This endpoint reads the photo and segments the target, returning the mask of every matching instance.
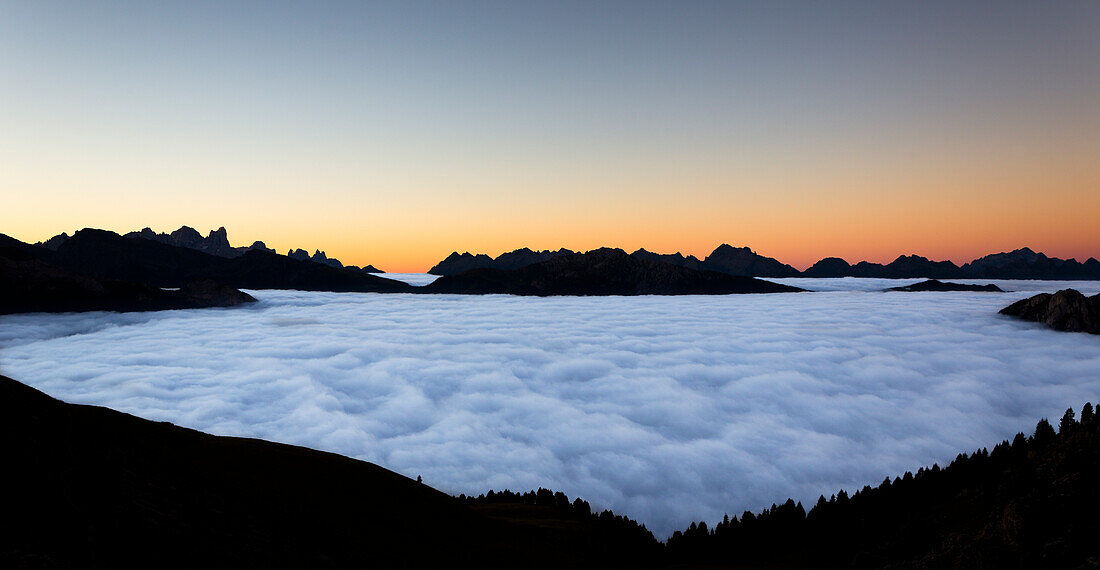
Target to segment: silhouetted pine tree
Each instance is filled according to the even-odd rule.
[[[843,489],[828,499],[822,495],[807,514],[792,499],[756,514],[745,512],[740,519],[724,517],[713,532],[703,533],[704,523],[693,523],[686,531],[674,533],[667,543],[668,555],[675,561],[746,567],[874,567],[893,564],[904,567],[976,567],[999,568],[1074,567],[1100,556],[1100,524],[1095,514],[1100,506],[1100,423],[1091,404],[1085,404],[1077,422],[1071,409],[1062,417],[1057,433],[1046,419],[1040,420],[1031,438],[1020,434],[989,449],[960,454],[949,465],[918,469],[894,479],[887,478],[876,488],[867,486],[849,496]]]

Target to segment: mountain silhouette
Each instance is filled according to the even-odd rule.
[[[562,255],[575,253],[566,249],[561,249],[557,251],[534,251],[528,248],[522,248],[513,251],[504,253],[494,259],[484,254],[473,255],[467,252],[462,254],[454,251],[446,258],[431,268],[428,272],[435,275],[452,275],[475,269],[489,268],[503,270],[513,270],[544,261]]]
[[[661,254],[650,252],[642,248],[631,253],[632,256],[637,258],[667,263],[696,270],[705,270],[704,263],[694,256],[690,255],[686,257],[679,253],[671,254]]]
[[[422,289],[429,293],[548,295],[669,295],[794,292],[801,289],[748,277],[733,276],[717,272],[696,270],[633,256],[619,249],[604,248],[584,253],[570,253],[555,256],[548,260],[509,271],[494,269],[474,269],[455,275],[445,275]]]
[[[177,246],[136,237],[127,238],[105,230],[85,229],[79,231],[59,246],[52,259],[57,264],[70,270],[98,278],[131,281],[155,287],[179,287],[194,280],[209,279],[228,286],[245,289],[294,289],[312,291],[375,292],[408,292],[413,288],[404,283],[353,270],[333,267],[310,261],[301,261],[266,251],[252,250],[236,257],[229,258],[212,255],[192,248]]]
[[[763,256],[746,247],[738,247],[722,244],[703,260],[679,253],[661,254],[639,249],[630,255],[693,269],[714,271],[735,275],[758,277],[806,277],[829,278],[839,277],[952,279],[957,278],[1065,280],[1100,280],[1100,261],[1090,258],[1084,262],[1049,257],[1025,248],[1006,253],[990,254],[959,267],[951,261],[934,261],[920,255],[902,255],[887,264],[861,261],[853,265],[838,257],[825,257],[802,272],[773,258]],[[537,252],[524,248],[492,258],[484,254],[452,253],[428,271],[437,275],[450,275],[481,268],[513,269],[572,252],[566,249]]]
[[[813,264],[802,273],[802,277],[831,278],[836,278],[852,276],[852,267],[848,262],[843,259],[835,257],[826,257]]]
[[[993,254],[982,257],[963,265],[961,269],[964,275],[977,278],[1032,279],[1087,280],[1100,279],[1100,262],[1091,257],[1082,264],[1075,259],[1064,260],[1059,258],[1049,257],[1025,247],[1011,252]]]
[[[126,233],[123,237],[145,239],[179,247],[184,247],[221,257],[232,258],[241,256],[251,251],[261,251],[276,253],[274,249],[268,248],[263,241],[255,241],[252,245],[245,247],[232,247],[228,239],[227,230],[223,227],[211,231],[205,238],[196,230],[188,226],[181,226],[178,230],[168,233],[158,233],[147,227],[139,231]],[[357,266],[345,266],[338,260],[326,257],[323,251],[318,250],[312,257],[306,251],[299,249],[288,252],[287,256],[296,259],[308,259],[337,268],[344,268],[371,273],[382,273],[371,264],[361,268]],[[65,232],[38,244],[55,252],[70,237]]]
[[[68,270],[46,260],[52,254],[47,249],[26,244],[0,234],[0,314],[30,312],[127,311],[142,311],[233,306],[256,301],[252,297],[240,291],[208,280],[186,282],[178,290],[165,290],[134,282],[97,278]]]
[[[221,257],[237,257],[253,250],[275,252],[260,240],[247,247],[234,247],[230,245],[227,234],[227,230],[223,227],[211,231],[205,239],[197,230],[188,226],[183,226],[169,234],[155,232],[150,228],[146,227],[139,231],[127,233],[123,237],[131,238],[135,237],[154,241],[180,247],[184,247]],[[55,236],[52,240],[61,236]],[[57,250],[57,246],[51,249]],[[51,243],[48,239],[46,244]]]
[[[759,255],[747,247],[734,247],[727,244],[722,244],[703,260],[703,268],[732,275],[768,277],[796,277],[801,274],[797,269],[772,258]]]

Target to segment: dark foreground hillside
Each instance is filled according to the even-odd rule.
[[[705,523],[693,524],[684,532],[677,531],[667,544],[669,557],[685,568],[696,565],[739,568],[828,567],[875,568],[1100,568],[1100,422],[1091,404],[1085,404],[1078,420],[1072,410],[1067,410],[1056,431],[1046,419],[1039,421],[1033,436],[1016,435],[1014,439],[968,455],[963,453],[944,469],[935,465],[885,481],[876,488],[866,487],[850,496],[842,490],[828,499],[821,497],[809,512],[791,500],[762,512],[726,519],[709,529]]]
[[[101,408],[63,403],[0,375],[0,444],[3,450],[3,505],[0,511],[0,568],[445,568],[486,567],[490,568],[646,566],[655,560],[641,557],[654,540],[605,539],[606,533],[595,525],[541,525],[525,510],[493,517],[476,512],[459,500],[373,464],[308,449],[251,439],[218,437]],[[604,543],[614,543],[620,548],[604,549]]]
[[[1077,418],[1069,409],[1056,429],[1043,419],[1029,438],[1021,434],[992,448],[961,455],[947,467],[931,466],[849,494],[843,490],[807,509],[790,500],[759,513],[747,513],[714,524],[694,523],[661,545],[644,526],[609,511],[594,513],[587,502],[543,489],[520,494],[507,491],[455,498],[373,464],[299,447],[250,439],[213,436],[167,424],[152,422],[103,408],[63,403],[0,375],[0,442],[4,464],[3,507],[0,511],[0,568],[255,568],[465,568],[1095,568],[1100,566],[1100,420],[1088,403]]]

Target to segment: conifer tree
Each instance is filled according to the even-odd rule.
[[[1076,423],[1074,419],[1074,412],[1072,408],[1068,408],[1059,423],[1059,434],[1064,436],[1071,432],[1074,428]]]

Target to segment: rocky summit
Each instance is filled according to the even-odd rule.
[[[263,241],[256,241],[249,247],[234,247],[230,245],[227,234],[227,230],[223,227],[211,231],[205,238],[196,230],[188,226],[183,226],[169,234],[155,232],[150,228],[146,227],[139,231],[127,233],[124,237],[145,239],[179,247],[189,248],[220,257],[231,258],[237,257],[254,250],[273,252]],[[59,246],[65,240],[58,240],[66,235],[62,234],[46,241],[44,245],[50,247],[50,242],[55,242]],[[56,250],[58,246],[50,248]]]
[[[1070,332],[1085,332],[1093,334],[1100,334],[1100,294],[1088,297],[1073,289],[1065,289],[1052,294],[1043,293],[1017,302],[1001,310],[1002,314],[1044,324],[1056,330]]]

